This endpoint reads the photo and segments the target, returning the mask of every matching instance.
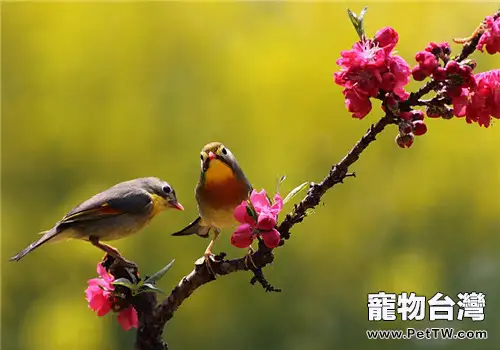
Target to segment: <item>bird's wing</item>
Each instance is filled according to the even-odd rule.
[[[95,220],[100,218],[125,214],[139,214],[152,210],[153,202],[151,195],[147,192],[139,188],[135,188],[125,187],[126,188],[115,187],[102,192],[77,206],[68,213],[63,218],[59,223],[66,224],[91,220]]]

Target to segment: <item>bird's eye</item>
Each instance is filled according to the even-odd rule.
[[[221,151],[224,155],[227,155],[227,150],[224,146]]]
[[[165,185],[163,188],[163,192],[167,194],[169,194],[172,190],[170,186],[169,185]]]
[[[200,155],[201,160],[204,160],[203,154]]]

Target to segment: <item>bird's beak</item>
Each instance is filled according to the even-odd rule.
[[[208,159],[212,160],[217,158],[217,157],[214,153],[210,151],[208,155]]]
[[[183,211],[184,209],[184,207],[178,202],[173,202],[175,203],[171,203],[172,208],[174,208],[178,210]]]

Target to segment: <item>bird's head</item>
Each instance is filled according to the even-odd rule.
[[[242,174],[241,168],[240,168],[236,159],[229,149],[223,144],[219,142],[211,142],[204,146],[200,154],[201,162],[201,172],[203,177],[206,182],[219,181],[223,181],[236,175]]]
[[[173,208],[179,210],[184,210],[183,206],[178,202],[175,191],[171,185],[164,181],[158,178],[146,178],[144,185],[145,189],[150,193],[156,202],[157,200],[163,202],[163,205],[168,208]]]

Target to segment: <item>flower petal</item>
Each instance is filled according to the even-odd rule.
[[[265,245],[269,248],[275,248],[279,246],[280,239],[280,235],[278,231],[275,229],[271,229],[273,230],[262,232],[261,231],[261,236],[263,240]]]
[[[266,208],[266,209],[262,211],[259,215],[257,223],[257,228],[263,230],[267,231],[273,229],[276,225],[276,215],[272,212],[270,208]]]
[[[97,272],[100,277],[107,275],[108,273],[104,267],[101,263],[98,263],[97,266]]]
[[[276,215],[283,209],[283,200],[279,194],[275,194],[274,198],[274,202],[271,208]]]
[[[398,34],[393,28],[389,27],[385,27],[376,32],[376,33],[374,37],[375,39],[378,43],[380,47],[384,48],[384,50],[388,53],[392,51],[396,45],[399,39]]]
[[[132,328],[137,328],[138,326],[138,316],[136,311],[134,307],[130,305],[130,307],[126,309],[121,311],[117,316],[117,320],[121,327],[126,331],[130,330]]]
[[[97,286],[101,285],[102,280],[99,278],[94,278],[87,281],[87,282],[89,286]]]
[[[267,197],[266,192],[263,188],[260,193],[255,190],[253,190],[250,196],[250,200],[252,203],[258,215],[260,213],[261,209],[265,207],[269,207],[270,205],[269,201]]]
[[[240,223],[256,224],[255,223],[253,219],[249,214],[248,216],[247,207],[248,203],[244,200],[241,204],[236,207],[233,214],[235,219]]]
[[[241,224],[232,235],[231,238],[231,244],[239,248],[245,248],[249,247],[252,243],[254,238],[253,233],[251,226],[252,225],[246,224]]]
[[[111,275],[104,267],[100,262],[97,266],[97,272],[101,279],[100,285],[104,288],[108,290],[114,290],[114,286],[112,283],[114,280],[114,276]]]
[[[102,289],[97,285],[89,285],[85,291],[86,297],[85,297],[88,302],[97,294],[102,293]]]

